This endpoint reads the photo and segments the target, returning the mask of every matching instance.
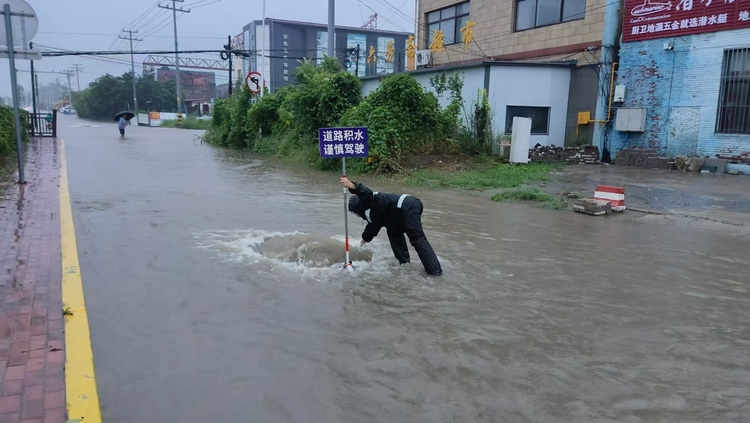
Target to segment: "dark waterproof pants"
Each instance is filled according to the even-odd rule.
[[[443,273],[438,259],[433,249],[429,243],[423,231],[421,220],[421,216],[423,211],[423,206],[420,200],[411,196],[406,198],[402,207],[401,225],[396,228],[388,228],[387,232],[391,247],[396,258],[401,264],[410,262],[410,257],[404,234],[408,237],[412,246],[417,252],[426,272],[431,275],[439,275]]]

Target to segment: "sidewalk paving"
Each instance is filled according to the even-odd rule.
[[[54,139],[34,139],[27,145],[26,170],[27,185],[17,185],[17,174],[0,171],[0,423],[36,422],[41,423],[64,423],[66,419],[66,402],[65,398],[63,316],[61,296],[61,282],[62,276],[59,204],[59,141]]]

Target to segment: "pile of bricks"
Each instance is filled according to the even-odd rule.
[[[726,155],[716,154],[716,158],[720,159],[727,160],[731,163],[744,164],[750,164],[750,152],[744,152],[738,155]]]
[[[617,165],[654,169],[674,169],[674,159],[670,159],[660,154],[658,150],[638,148],[626,148],[618,152],[613,163]]]
[[[559,163],[582,164],[593,164],[599,162],[599,149],[595,146],[568,147],[546,146],[537,145],[529,151],[529,161],[536,163]]]

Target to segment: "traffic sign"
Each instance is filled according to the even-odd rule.
[[[260,93],[261,89],[261,82],[262,80],[260,72],[253,71],[248,74],[245,81],[247,87],[252,93],[256,94]]]
[[[32,7],[25,0],[0,0],[0,9],[7,3],[10,7],[11,14],[10,19],[10,24],[12,31],[12,38],[14,47],[25,47],[36,36],[38,29],[38,18]],[[7,41],[5,20],[0,18],[0,45],[7,46]]]
[[[342,128],[319,128],[319,146],[321,158],[345,158],[368,157],[368,152],[369,136],[367,127],[344,127]]]

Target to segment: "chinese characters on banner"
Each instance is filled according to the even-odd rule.
[[[320,158],[341,158],[364,157],[368,157],[368,131],[366,127],[350,127],[346,128],[319,128],[319,136]]]
[[[750,0],[626,0],[623,30],[623,41],[628,42],[712,32],[735,29],[750,28]]]
[[[288,82],[290,74],[289,73],[289,45],[288,38],[289,38],[288,34],[284,33],[283,36],[283,78],[284,82]]]

